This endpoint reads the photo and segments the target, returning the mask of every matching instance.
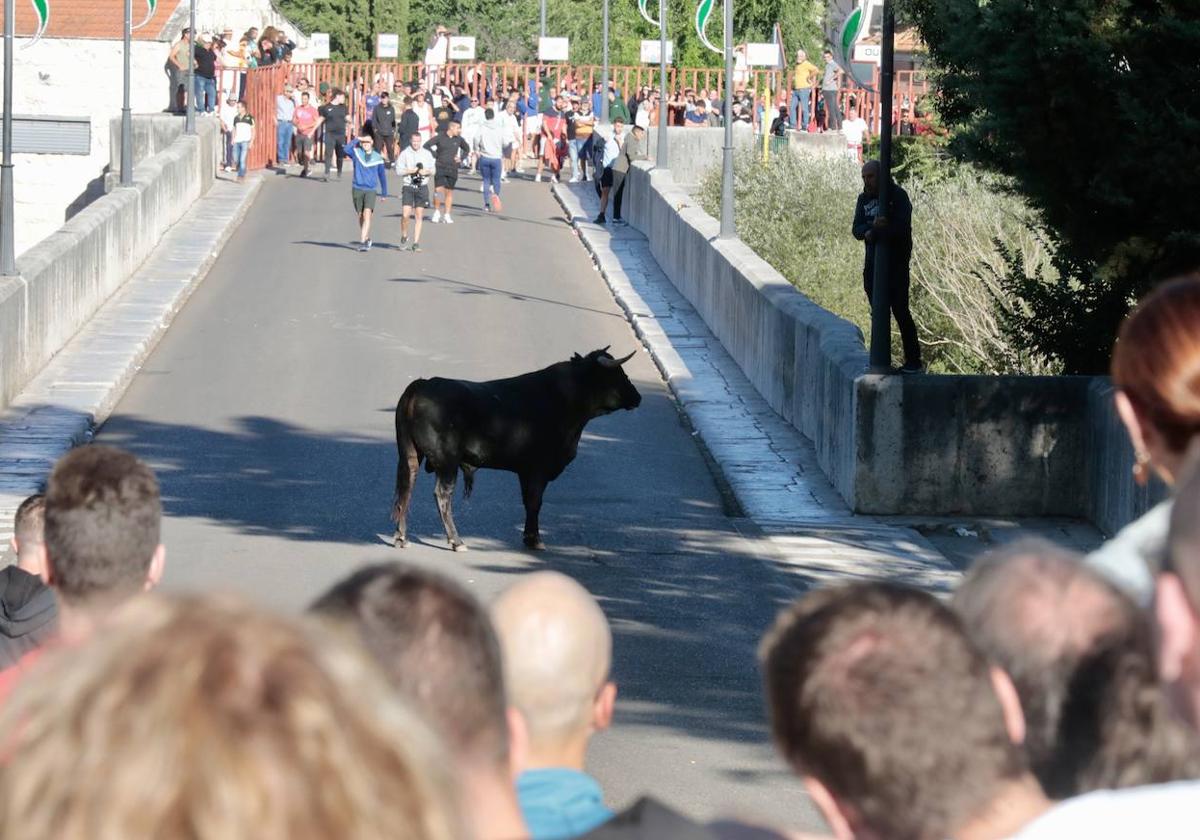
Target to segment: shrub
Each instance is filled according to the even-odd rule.
[[[1004,328],[1002,277],[1007,275],[1014,257],[1027,269],[1053,275],[1049,247],[1032,229],[1032,211],[997,179],[964,165],[934,184],[910,181],[904,185],[914,204],[914,252],[912,262],[912,308],[930,370],[951,373],[1055,373],[1054,364],[1014,344]],[[739,236],[810,299],[858,326],[868,336],[871,316],[862,286],[863,244],[852,237],[850,230],[855,201],[861,187],[858,165],[846,160],[815,160],[782,153],[764,165],[756,154],[743,153],[735,163],[735,219]],[[717,167],[706,174],[697,190],[700,203],[713,216],[719,215],[720,173]],[[893,348],[899,349],[898,336],[893,336]]]

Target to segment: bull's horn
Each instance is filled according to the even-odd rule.
[[[636,351],[634,351],[624,357],[619,359],[611,359],[603,357],[598,358],[598,362],[602,365],[606,367],[614,368],[622,366],[626,362],[634,355]]]

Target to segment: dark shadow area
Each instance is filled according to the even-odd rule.
[[[482,294],[503,296],[515,301],[530,301],[564,307],[576,310],[624,320],[623,314],[570,303],[570,302],[510,291],[494,287],[433,275],[426,275],[419,277],[403,277],[389,278],[389,282],[426,284],[436,282],[448,285],[458,294],[477,295]]]
[[[358,242],[327,242],[312,240],[297,240],[291,244],[301,244],[334,249],[344,249],[358,251]]]
[[[66,208],[64,214],[64,222],[68,221],[89,205],[106,194],[106,188],[105,184],[107,174],[111,168],[106,164],[98,176],[89,181],[82,191]]]

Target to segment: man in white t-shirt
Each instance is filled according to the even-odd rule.
[[[442,68],[448,61],[449,37],[449,30],[444,26],[439,24],[435,27],[435,32],[425,53],[424,61],[426,68],[426,83],[431,92],[440,79],[440,72]]]
[[[412,134],[410,140],[410,145],[399,156],[396,163],[396,171],[402,178],[402,187],[401,250],[420,251],[419,242],[425,208],[429,206],[429,194],[428,181],[434,177],[436,165],[432,152],[422,147],[421,134]],[[411,245],[408,241],[408,227],[409,219],[415,217]]]
[[[847,156],[858,163],[863,163],[863,150],[864,142],[870,137],[868,123],[860,116],[855,108],[849,108],[845,119],[842,124],[842,130],[847,142]]]

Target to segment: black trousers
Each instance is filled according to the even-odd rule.
[[[336,167],[338,175],[341,176],[345,159],[344,140],[343,135],[326,132],[324,152],[324,164],[326,177],[330,172],[336,155]]]
[[[889,307],[898,327],[902,341],[905,365],[913,368],[921,365],[921,354],[917,331],[910,309],[910,270],[909,263],[912,251],[907,251],[891,256],[888,289]],[[863,274],[864,288],[869,303],[873,303],[874,263],[871,261],[865,264]]]
[[[376,134],[376,141],[380,151],[386,151],[385,157],[391,165],[395,159],[395,134]]]
[[[614,173],[614,182],[616,185],[613,194],[612,202],[613,214],[613,219],[618,219],[622,218],[622,211],[623,193],[626,181],[624,173]]]

